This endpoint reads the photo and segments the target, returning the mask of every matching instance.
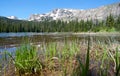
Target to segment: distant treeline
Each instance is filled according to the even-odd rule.
[[[39,22],[31,21],[27,21],[17,20],[13,20],[1,17],[0,18],[0,32],[83,32],[94,31],[92,32],[106,31],[110,32],[111,31],[120,31],[120,16],[116,17],[118,18],[113,18],[113,16],[111,15],[107,17],[106,20],[101,21],[97,20],[93,20],[95,21],[91,20],[83,21],[84,20],[78,21],[73,21],[67,22],[58,20],[56,21],[46,21],[48,20]]]

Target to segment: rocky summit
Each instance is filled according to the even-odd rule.
[[[115,17],[118,17],[116,16],[120,15],[120,1],[119,3],[109,4],[111,5],[102,6],[97,8],[85,10],[81,9],[83,10],[80,10],[76,9],[78,10],[74,9],[56,9],[48,13],[42,14],[34,14],[30,16],[28,20],[31,21],[37,21],[52,20],[61,20],[65,21],[78,20],[88,20],[86,19],[90,20],[90,19],[94,20],[98,19],[99,20],[104,20],[107,16],[111,14]]]

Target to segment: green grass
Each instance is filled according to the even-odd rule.
[[[87,76],[88,75],[89,67],[90,55],[89,57],[90,51],[90,37],[88,37],[88,44],[86,56],[85,66],[84,63],[83,64],[80,58],[81,57],[77,57],[77,61],[79,62],[78,66],[75,70],[75,72],[74,70],[72,76]]]
[[[36,47],[34,46],[30,46],[29,44],[25,44],[25,45],[20,46],[22,47],[17,48],[17,50],[15,52],[15,57],[14,57],[9,53],[7,51],[7,53],[10,57],[11,59],[12,57],[12,60],[16,68],[16,69],[21,76],[21,74],[30,73],[36,73],[36,72],[41,70],[42,69],[42,65],[38,58],[37,51]]]
[[[57,55],[57,44],[55,43],[51,43],[47,45],[46,44],[46,49],[45,53],[46,57],[53,58],[51,57],[56,57]]]
[[[39,47],[42,49],[39,49],[41,54],[38,53],[38,51],[37,47],[28,44],[24,44],[17,48],[15,52],[15,56],[8,52],[4,52],[7,53],[5,54],[3,59],[6,60],[8,60],[6,55],[7,54],[13,62],[15,66],[16,70],[16,75],[21,75],[30,74],[34,75],[37,74],[39,75],[44,74],[42,75],[46,74],[49,76],[49,74],[55,74],[58,76],[88,76],[90,71],[92,71],[93,67],[91,70],[91,64],[94,64],[96,67],[96,71],[99,76],[109,76],[109,72],[111,71],[114,74],[112,75],[119,76],[120,74],[120,56],[119,47],[117,47],[115,51],[111,52],[109,48],[112,44],[109,45],[98,42],[101,44],[93,44],[91,47],[90,43],[91,45],[90,37],[88,37],[88,43],[85,45],[79,44],[78,42],[74,41],[56,42],[52,42],[44,44],[40,44],[43,45]],[[7,69],[6,66],[4,70],[5,75],[7,75],[6,72],[7,74],[6,69]],[[59,59],[52,60],[53,57],[57,57]],[[112,71],[110,70],[115,68],[114,71]],[[95,63],[91,63],[91,59],[93,62]],[[76,61],[74,64],[73,61]],[[58,72],[60,73],[56,73],[56,72]]]
[[[116,76],[119,76],[120,68],[120,54],[118,50],[118,46],[116,49],[116,55],[115,59],[116,63],[115,62],[116,66]]]

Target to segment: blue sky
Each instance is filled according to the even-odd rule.
[[[120,2],[120,0],[1,0],[0,3],[0,16],[18,16],[16,17],[25,19],[28,18],[31,14],[42,13],[40,14],[50,12],[52,10],[58,8],[65,8],[80,9],[87,9],[94,8],[105,5],[114,3],[119,2]]]

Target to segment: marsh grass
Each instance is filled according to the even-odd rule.
[[[52,58],[53,57],[57,56],[57,44],[55,43],[51,43],[46,45],[46,49],[45,53],[46,57]]]
[[[116,76],[119,76],[120,68],[120,54],[117,46],[116,50],[116,54],[115,58],[116,64],[115,62],[116,66]]]
[[[75,72],[74,70],[72,76],[87,76],[88,74],[89,68],[89,64],[90,58],[89,60],[90,56],[89,57],[90,49],[90,35],[88,38],[88,44],[86,56],[85,62],[85,66],[84,63],[83,64],[80,58],[80,56],[77,57],[78,65],[76,69],[75,68]]]
[[[39,72],[42,68],[42,65],[38,58],[37,51],[36,47],[34,46],[30,46],[29,44],[25,44],[25,45],[20,46],[22,47],[17,48],[16,52],[15,53],[15,57],[13,57],[10,53],[6,51],[6,54],[12,59],[13,63],[15,66],[16,72],[20,75],[28,73],[33,74],[37,73],[38,70]]]
[[[80,45],[79,40],[68,41],[66,40],[63,42],[53,42],[45,43],[41,44],[40,49],[38,49],[42,52],[38,53],[37,47],[32,45],[26,44],[21,45],[21,47],[17,48],[14,55],[10,54],[12,53],[6,52],[6,53],[8,56],[4,55],[6,57],[2,60],[9,60],[7,57],[9,56],[9,57],[12,61],[15,66],[15,71],[17,76],[23,75],[23,76],[27,74],[27,76],[49,76],[119,76],[120,68],[120,55],[119,48],[117,48],[112,52],[110,51],[112,47],[110,48],[108,48],[112,45],[110,44],[107,45],[107,43],[111,43],[112,40],[109,40],[102,43],[103,42],[99,41],[97,42],[99,43],[93,42],[92,46],[91,43],[92,42],[88,36],[88,41],[86,45],[81,44]],[[8,76],[5,68],[4,75]],[[115,68],[113,72],[113,70],[110,70],[114,68]],[[96,67],[92,67],[92,65],[94,66]],[[8,63],[11,64],[11,62]],[[95,72],[94,70],[95,68]]]

